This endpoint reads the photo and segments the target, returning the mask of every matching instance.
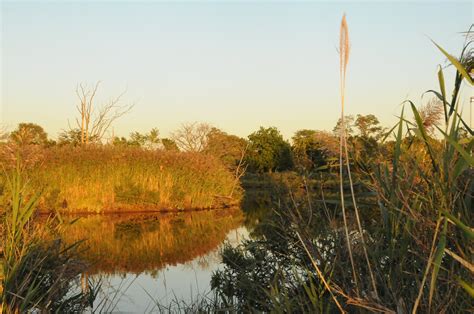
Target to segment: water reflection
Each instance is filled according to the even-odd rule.
[[[171,213],[115,214],[72,216],[61,217],[64,221],[56,235],[45,233],[47,237],[61,237],[67,246],[82,240],[80,255],[82,260],[89,264],[88,272],[82,276],[81,282],[87,279],[96,282],[100,281],[102,287],[94,306],[94,311],[107,312],[147,312],[156,310],[156,303],[167,304],[178,298],[190,302],[196,297],[209,292],[211,273],[220,267],[220,249],[225,241],[237,245],[243,237],[248,237],[247,229],[243,226],[244,218],[242,210],[237,209]]]
[[[242,212],[238,209],[227,209],[223,210],[159,214],[97,215],[82,216],[72,224],[67,224],[78,217],[65,217],[66,224],[62,227],[59,235],[68,245],[85,239],[81,258],[90,264],[88,274],[138,274],[145,273],[155,276],[164,266],[183,264],[195,259],[204,269],[209,261],[203,258],[199,259],[218,247],[223,242],[230,230],[238,228],[243,220]]]

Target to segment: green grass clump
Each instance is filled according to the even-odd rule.
[[[1,236],[0,249],[0,313],[10,313],[39,312],[43,313],[58,312],[81,312],[90,305],[95,296],[95,290],[88,285],[87,291],[77,292],[72,290],[73,284],[80,273],[86,269],[86,265],[76,258],[76,244],[65,247],[60,239],[55,238],[50,241],[41,240],[40,231],[35,223],[35,219],[40,192],[33,194],[27,193],[28,181],[24,165],[19,151],[16,155],[16,164],[13,169],[5,170],[1,173],[2,181],[6,184],[1,188],[0,199]],[[46,224],[51,230],[55,227],[50,220]]]

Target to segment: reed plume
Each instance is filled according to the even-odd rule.
[[[346,238],[353,274],[357,294],[359,297],[359,291],[358,284],[349,236],[348,226],[344,201],[343,172],[343,156],[344,154],[346,164],[352,200],[354,208],[356,219],[364,253],[371,279],[374,296],[378,299],[378,295],[375,280],[371,267],[365,243],[363,230],[361,224],[353,186],[347,144],[345,122],[344,118],[345,98],[345,83],[350,51],[350,47],[348,27],[345,14],[344,14],[341,22],[340,35],[340,47],[339,51],[340,55],[340,72],[341,113],[340,144],[340,194]]]
[[[436,126],[443,116],[443,106],[442,102],[435,98],[432,98],[424,105],[419,108],[419,114],[422,121],[423,125],[428,132],[432,134]]]
[[[341,120],[339,154],[340,193],[343,218],[345,234],[352,270],[354,282],[356,286],[357,295],[359,295],[357,273],[356,275],[355,267],[349,235],[344,198],[343,173],[343,144],[345,141],[345,122],[344,118],[345,88],[346,73],[349,57],[349,53],[350,49],[349,44],[348,28],[345,14],[344,14],[341,22],[340,33],[340,46],[339,50],[340,58],[340,82],[341,104]]]

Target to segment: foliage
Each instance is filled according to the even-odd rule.
[[[203,151],[204,153],[212,155],[218,158],[227,167],[233,172],[238,165],[245,152],[247,145],[246,140],[237,136],[229,134],[216,128],[212,128],[207,137],[207,142],[206,146]]]
[[[260,127],[260,129],[248,136],[249,144],[248,153],[246,159],[251,170],[258,172],[264,172],[281,171],[291,169],[293,165],[293,163],[290,144],[284,140],[278,129],[274,127],[267,127],[269,128]]]
[[[399,121],[388,134],[394,137],[393,142],[384,144],[390,152],[387,159],[380,160],[356,158],[352,160],[353,183],[343,181],[343,191],[361,186],[356,198],[363,229],[359,230],[352,199],[343,199],[347,210],[347,223],[342,224],[340,210],[343,201],[324,197],[314,200],[310,196],[299,198],[290,188],[290,193],[282,192],[274,203],[272,212],[253,234],[258,237],[237,248],[226,248],[223,252],[224,269],[215,273],[212,282],[213,288],[224,304],[232,304],[237,311],[302,312],[320,312],[341,310],[353,313],[377,312],[392,313],[411,313],[472,312],[472,279],[474,268],[472,264],[473,212],[474,177],[472,152],[474,145],[473,137],[465,137],[473,132],[461,118],[460,98],[450,102],[445,99],[443,75],[439,75],[441,91],[436,94],[440,96],[446,114],[444,124],[420,112],[412,102],[407,102],[414,119],[408,119],[403,109]],[[472,85],[463,73],[468,73],[462,62],[452,62],[457,68],[456,78],[460,77]],[[430,137],[429,126],[434,127],[442,136],[441,140]],[[472,60],[472,51],[465,48],[460,60]],[[459,95],[460,84],[455,80],[453,95]],[[347,228],[349,245],[345,244],[344,224]],[[377,152],[384,149],[381,144],[374,147]]]
[[[94,298],[94,290],[89,289],[85,292],[75,292],[71,290],[73,281],[87,267],[76,258],[75,245],[64,247],[60,240],[45,242],[40,241],[40,235],[34,223],[34,218],[40,193],[29,195],[25,193],[27,182],[25,176],[26,164],[21,161],[21,152],[16,153],[16,166],[3,173],[5,188],[2,192],[1,214],[2,222],[2,232],[2,243],[0,250],[2,261],[3,290],[1,300],[1,307],[2,313],[14,313],[34,311],[49,312],[64,312],[83,311]]]
[[[20,123],[15,130],[10,133],[10,140],[19,145],[48,145],[48,138],[47,134],[42,127],[36,124],[32,123]]]
[[[71,212],[83,211],[94,212],[134,210],[168,210],[219,207],[237,203],[240,197],[238,192],[233,199],[223,199],[218,196],[228,196],[234,187],[234,176],[215,158],[196,153],[190,153],[167,151],[149,151],[132,147],[116,147],[110,146],[84,147],[58,146],[45,149],[34,153],[35,158],[39,159],[38,165],[31,170],[30,178],[31,182],[30,189],[35,190],[42,186],[44,181],[48,183],[39,201],[40,209],[46,211],[57,210]],[[0,162],[9,163],[7,156],[2,156]]]
[[[131,133],[129,141],[123,137],[114,137],[112,144],[115,146],[131,146],[140,147],[145,149],[152,150],[157,149],[162,147],[162,141],[159,137],[159,130],[156,128],[152,128],[148,133],[142,134],[136,131]]]
[[[327,132],[322,131],[310,130],[305,129],[303,130],[298,130],[292,138],[292,149],[294,158],[295,166],[300,169],[311,171],[325,166],[327,167],[332,159],[336,157],[338,148],[337,139],[332,135]]]
[[[177,145],[172,139],[166,138],[162,138],[162,140],[161,140],[164,150],[171,151],[178,151],[179,149]]]
[[[69,145],[76,146],[81,145],[81,138],[82,134],[80,129],[76,128],[72,128],[74,129],[64,130],[59,134],[58,139],[58,144],[61,145]],[[92,143],[97,143],[100,139],[96,136],[93,135],[89,137],[89,141]]]

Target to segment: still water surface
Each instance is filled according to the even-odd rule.
[[[96,282],[100,279],[102,288],[96,301],[95,306],[107,311],[140,313],[157,311],[156,303],[166,306],[177,299],[190,302],[197,297],[209,293],[211,274],[221,266],[220,251],[225,242],[236,245],[249,236],[249,231],[244,225],[244,218],[240,209],[223,209],[210,211],[167,213],[87,215],[78,217],[68,216],[65,221],[73,221],[78,218],[75,222],[62,228],[60,234],[66,243],[73,243],[80,240],[85,240],[81,257],[90,265],[89,272],[82,277]]]

